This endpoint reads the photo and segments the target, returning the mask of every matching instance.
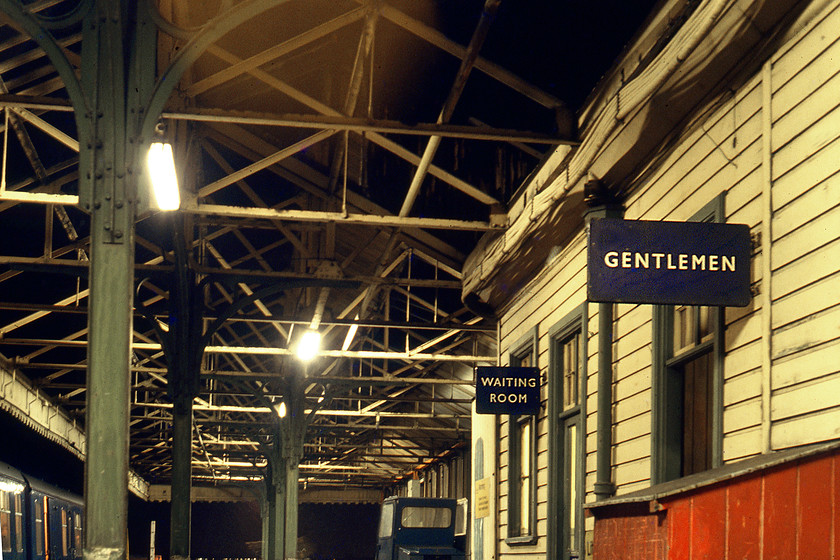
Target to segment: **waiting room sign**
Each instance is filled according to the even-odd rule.
[[[588,270],[587,288],[589,301],[604,302],[698,305],[743,307],[750,303],[750,234],[748,225],[699,222],[665,222],[610,219],[594,219],[589,223]]]
[[[535,367],[476,367],[476,413],[481,414],[491,414],[534,415],[538,414],[540,405],[540,370]]]

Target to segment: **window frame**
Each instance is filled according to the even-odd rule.
[[[657,484],[681,478],[683,423],[675,419],[681,418],[683,397],[682,384],[677,382],[678,369],[688,362],[706,353],[711,353],[712,369],[710,414],[711,418],[710,436],[711,468],[722,465],[723,435],[723,389],[725,342],[724,334],[725,326],[724,307],[706,306],[691,306],[711,308],[710,319],[711,338],[674,355],[674,305],[653,305],[652,321],[652,439],[651,484]],[[689,221],[725,222],[725,192],[700,209]]]
[[[537,528],[537,425],[536,416],[528,415],[509,415],[508,423],[508,516],[506,544],[513,546],[533,545],[538,541]],[[523,499],[519,482],[522,476],[520,438],[521,430],[526,424],[530,430],[528,443],[529,469],[529,479],[528,496],[524,498],[528,500],[528,511],[529,518],[527,534],[521,534],[521,512],[523,508]],[[538,367],[538,327],[518,340],[509,353],[509,366],[520,366],[524,357],[530,354],[532,358],[531,366]]]
[[[577,424],[578,434],[576,445],[577,457],[577,473],[576,488],[578,507],[576,522],[579,529],[577,541],[574,545],[579,557],[583,557],[584,536],[585,531],[582,507],[585,495],[585,422],[586,412],[588,337],[585,326],[588,322],[588,304],[584,302],[568,314],[550,329],[548,335],[549,341],[548,428],[549,447],[548,452],[549,474],[547,558],[568,559],[566,544],[571,540],[565,521],[569,505],[565,488],[565,457],[567,446],[565,430],[572,423]],[[568,338],[579,335],[578,358],[578,403],[575,407],[565,408],[565,388],[563,347]]]

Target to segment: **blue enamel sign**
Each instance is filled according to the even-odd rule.
[[[699,222],[663,222],[610,219],[594,219],[589,223],[588,270],[587,288],[589,301],[608,302],[699,305],[744,307],[750,303],[750,234],[748,225]]]
[[[476,367],[476,413],[481,414],[535,415],[539,412],[540,402],[540,370],[535,367]]]

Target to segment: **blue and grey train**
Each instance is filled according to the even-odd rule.
[[[81,497],[70,493],[23,474],[9,465],[0,462],[0,560],[72,560],[81,559],[84,527],[83,502]]]

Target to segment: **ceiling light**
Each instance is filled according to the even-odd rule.
[[[147,164],[150,176],[152,188],[157,205],[160,210],[176,210],[180,205],[180,200],[177,176],[175,168],[172,144],[160,142],[153,142],[148,149]]]
[[[300,339],[296,348],[296,353],[299,359],[306,362],[311,360],[316,356],[320,349],[321,341],[321,335],[318,331],[310,329],[304,332]]]
[[[352,343],[353,340],[358,329],[358,324],[353,322],[350,326],[342,347],[342,351],[347,351]],[[359,321],[359,314],[357,313],[354,320]]]

